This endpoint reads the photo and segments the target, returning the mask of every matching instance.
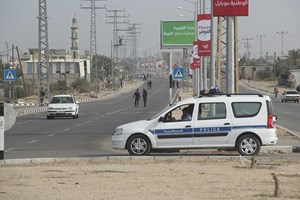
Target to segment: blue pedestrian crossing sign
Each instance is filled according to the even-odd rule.
[[[5,69],[4,72],[4,81],[16,81],[16,70],[14,69]]]
[[[173,79],[176,80],[183,80],[184,78],[184,68],[173,68]]]

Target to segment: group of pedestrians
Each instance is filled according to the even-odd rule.
[[[137,89],[134,93],[132,98],[134,99],[134,107],[138,107],[140,98],[141,97],[139,89]],[[147,101],[147,95],[148,97],[147,90],[144,88],[143,87],[142,95],[144,106],[145,107],[146,107]]]

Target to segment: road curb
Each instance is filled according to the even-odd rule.
[[[156,156],[128,156],[104,156],[89,158],[36,158],[14,159],[8,159],[0,160],[0,166],[19,165],[43,164],[49,164],[69,162],[80,162],[87,161],[85,162],[110,161],[124,161],[153,160],[160,161],[177,160],[200,159],[198,160],[210,158],[215,159],[213,158],[224,159],[235,159],[240,157],[239,155],[223,156],[225,155],[213,156],[192,156],[192,157],[184,155]],[[283,155],[289,153],[293,153],[295,147],[289,146],[262,146],[261,149],[260,154],[270,154],[279,153]],[[297,147],[299,151],[300,147]]]
[[[276,153],[283,154],[293,153],[293,146],[262,146],[260,152],[260,154],[272,154]]]

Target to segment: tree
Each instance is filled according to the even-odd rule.
[[[78,78],[80,79],[76,79],[72,84],[72,87],[78,91],[80,93],[88,92],[89,90],[89,85],[88,81],[84,78]]]
[[[289,50],[288,53],[288,58],[289,58],[291,63],[292,63],[295,68],[299,68],[300,58],[300,49],[291,49],[293,50]]]
[[[111,68],[111,58],[108,57],[104,55],[97,55],[92,58],[95,59],[96,59],[97,66],[97,79],[103,80],[105,77],[109,75]],[[94,69],[93,68],[94,73],[92,73],[92,81],[96,79],[96,70]]]

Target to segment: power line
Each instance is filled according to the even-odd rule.
[[[263,34],[259,35],[255,35],[260,38],[260,58],[264,57],[261,55],[263,55],[262,46],[262,38],[267,36],[265,35],[261,35]]]
[[[39,26],[39,44],[38,65],[38,99],[39,105],[43,105],[43,100],[45,96],[49,99],[50,95],[49,82],[49,49],[48,38],[47,7],[47,1],[45,0],[39,0],[39,14],[38,18]]]
[[[106,17],[109,18],[113,18],[113,21],[106,21],[107,24],[113,24],[113,33],[114,31],[113,38],[113,57],[112,61],[113,59],[112,73],[113,73],[116,65],[118,65],[118,47],[120,44],[119,45],[118,31],[122,31],[118,29],[118,24],[128,24],[129,21],[124,19],[123,21],[120,21],[117,19],[122,18],[127,18],[130,16],[123,13],[125,13],[125,9],[121,10],[113,9],[115,10],[106,10],[106,12],[111,13],[113,14],[107,14]],[[128,29],[125,30],[128,31]],[[122,14],[117,14],[120,13]],[[113,76],[113,74],[111,75]]]
[[[281,34],[281,56],[284,56],[284,34],[287,34],[289,32],[287,31],[284,32],[284,31],[281,32],[277,32],[277,34]]]
[[[246,57],[249,58],[250,58],[250,49],[251,45],[250,45],[249,41],[253,40],[255,38],[242,38],[242,40],[246,40],[245,46],[244,46],[246,49]]]
[[[96,9],[106,9],[106,6],[100,7],[96,7],[96,1],[106,1],[104,0],[82,0],[85,1],[89,1],[91,2],[91,6],[83,7],[81,4],[81,9],[90,9],[91,11],[91,16],[90,33],[90,57],[92,65],[92,69],[96,70],[95,71],[96,81],[97,79],[97,64],[95,56],[93,59],[93,56],[97,55],[97,51],[96,34]]]

